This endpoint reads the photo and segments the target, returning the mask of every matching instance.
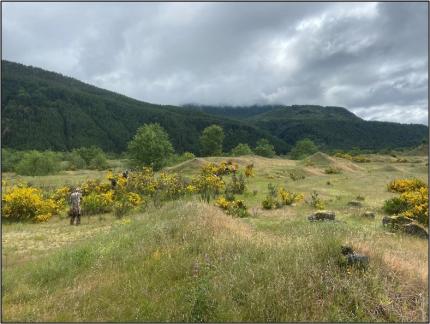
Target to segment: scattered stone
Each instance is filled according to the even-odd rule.
[[[343,265],[344,264],[351,266],[355,266],[355,267],[363,269],[367,269],[369,262],[369,257],[364,255],[362,255],[354,251],[352,247],[343,245],[342,247],[341,245],[341,254],[345,256]]]
[[[421,226],[415,223],[408,223],[410,224],[406,224],[401,227],[404,232],[408,234],[427,239],[429,238],[428,232]]]
[[[355,253],[349,254],[347,256],[347,264],[353,266],[355,266],[359,268],[367,268],[369,263],[369,257],[364,255],[359,254],[354,252]]]
[[[369,211],[367,211],[363,213],[362,216],[366,218],[373,219],[375,219],[375,212]]]
[[[354,201],[350,201],[346,204],[349,206],[356,207],[362,207],[362,203],[360,201],[352,200]]]
[[[318,211],[308,217],[308,220],[311,221],[330,220],[334,220],[335,218],[335,213],[331,211]]]
[[[382,220],[382,224],[385,226],[390,226],[394,228],[400,227],[400,226],[412,223],[412,221],[410,218],[400,215],[396,215],[398,216],[384,216]]]

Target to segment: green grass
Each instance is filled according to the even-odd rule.
[[[101,221],[96,217],[84,218],[80,227],[67,225],[67,219],[54,219],[45,224],[3,224],[3,300],[3,321],[152,321],[199,322],[248,321],[252,322],[313,321],[428,321],[428,241],[413,237],[387,233],[381,225],[381,207],[384,200],[392,196],[386,189],[386,183],[394,178],[412,175],[425,180],[427,175],[406,162],[400,171],[373,171],[388,166],[387,162],[362,163],[363,171],[330,175],[315,172],[302,180],[292,181],[287,174],[290,169],[298,168],[296,161],[243,157],[241,163],[255,162],[256,177],[249,180],[248,193],[242,196],[252,211],[249,218],[239,219],[225,215],[219,208],[193,200],[171,202],[158,209],[151,207],[147,212],[133,215],[120,221],[107,214]],[[288,190],[303,192],[307,198],[312,190],[318,191],[329,209],[335,210],[337,222],[309,223],[306,217],[314,211],[305,202],[272,211],[263,211],[259,205],[266,194],[268,182],[285,185]],[[363,271],[339,267],[341,244],[352,244],[355,249],[370,256],[369,270]],[[346,205],[358,195],[365,196],[363,208],[351,208]],[[378,211],[375,220],[362,219],[359,215],[366,210]],[[250,192],[259,190],[255,196]],[[222,158],[207,158],[214,161]]]

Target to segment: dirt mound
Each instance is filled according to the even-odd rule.
[[[318,168],[322,169],[326,169],[330,167],[333,168],[339,169],[343,171],[350,172],[356,172],[361,171],[364,169],[352,162],[344,159],[332,157],[326,154],[321,152],[317,152],[307,158],[303,162],[303,164],[308,167]]]
[[[402,171],[402,170],[395,166],[391,165],[385,165],[385,166],[375,169],[375,171],[390,172],[395,172]]]
[[[196,173],[200,172],[200,170],[204,165],[209,163],[210,162],[202,158],[193,158],[193,159],[185,161],[174,166],[165,168],[166,171],[178,172],[191,173]]]
[[[422,144],[412,149],[405,154],[408,156],[428,156],[429,152],[429,148],[428,144]]]

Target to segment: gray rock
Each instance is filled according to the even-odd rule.
[[[367,268],[369,263],[369,257],[364,255],[359,254],[355,252],[351,253],[353,254],[349,254],[345,257],[347,257],[347,263],[348,265],[355,266],[359,268]]]
[[[356,207],[362,207],[362,203],[359,201],[350,201],[346,204],[349,206]]]
[[[367,211],[361,215],[363,216],[363,217],[371,219],[374,219],[376,215],[375,214],[375,213],[371,211]]]
[[[430,238],[429,237],[428,233],[425,228],[415,223],[408,223],[410,224],[405,224],[401,227],[402,231],[408,234],[412,235],[426,239]]]
[[[401,215],[396,215],[398,216],[384,216],[382,220],[382,224],[385,226],[390,226],[394,228],[398,228],[404,225],[412,223],[412,221],[411,219]]]
[[[311,221],[330,220],[335,220],[335,213],[331,211],[318,211],[308,217],[308,220]]]

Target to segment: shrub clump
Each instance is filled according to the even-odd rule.
[[[50,219],[54,215],[58,214],[60,207],[53,199],[47,198],[44,197],[40,189],[30,187],[23,185],[19,185],[5,189],[4,194],[2,197],[2,218],[12,221],[23,221],[44,222]]]
[[[41,152],[33,150],[23,154],[22,158],[15,167],[16,173],[21,175],[38,176],[52,174],[57,173],[60,169],[60,160],[57,154],[49,151]]]
[[[325,173],[328,174],[340,174],[341,172],[342,171],[338,168],[330,166],[330,168],[329,166],[326,170],[325,168]]]
[[[422,188],[428,188],[428,187],[422,180],[415,178],[406,179],[408,178],[404,179],[395,179],[390,182],[387,187],[390,192],[402,193],[405,192],[418,190]]]
[[[274,186],[272,184],[268,184],[268,194],[262,202],[262,207],[265,209],[275,209],[280,208],[283,206],[291,205],[294,203],[302,201],[304,199],[304,195],[300,193],[296,193],[290,192],[286,190],[282,187],[278,189]]]
[[[325,205],[321,198],[320,198],[318,193],[315,191],[313,191],[311,195],[311,197],[309,201],[306,201],[307,204],[316,209],[321,210],[325,209]]]
[[[240,218],[249,216],[249,214],[247,210],[247,208],[243,200],[237,200],[233,198],[235,197],[226,197],[222,196],[215,201],[215,205],[226,211],[226,213],[233,216],[240,217]]]
[[[388,190],[392,192],[400,193],[400,196],[389,199],[384,202],[383,210],[390,215],[400,215],[416,221],[427,226],[429,222],[429,209],[428,186],[422,181],[415,178],[409,179],[395,179],[388,184]]]

